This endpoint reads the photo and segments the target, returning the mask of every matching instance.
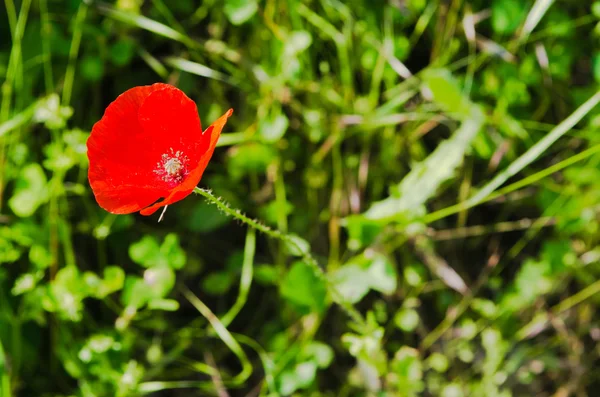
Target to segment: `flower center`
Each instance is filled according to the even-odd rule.
[[[171,147],[169,152],[163,154],[154,171],[154,173],[160,177],[164,181],[172,185],[181,183],[188,173],[187,166],[189,159],[180,151],[175,152]]]
[[[176,158],[171,158],[166,161],[164,165],[164,169],[166,173],[172,176],[178,175],[183,166],[180,161]]]

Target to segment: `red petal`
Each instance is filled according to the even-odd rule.
[[[88,156],[90,163],[88,177],[93,191],[100,206],[110,212],[120,214],[134,212],[154,202],[164,194],[164,190],[152,183],[152,169],[144,166],[150,164],[151,160],[145,151],[140,147],[140,143],[145,141],[144,132],[138,121],[138,112],[144,101],[152,92],[164,88],[166,84],[155,84],[151,86],[135,87],[122,94],[108,106],[102,119],[93,126],[92,132],[87,142]]]
[[[155,91],[146,98],[139,111],[139,122],[149,139],[144,144],[144,150],[152,154],[155,159],[155,165],[165,153],[181,151],[188,157],[190,164],[196,164],[209,145],[209,141],[203,135],[196,104],[180,90],[171,86],[166,86],[165,88]]]
[[[88,143],[88,156],[90,160],[89,178],[92,189],[100,206],[110,212],[118,214],[136,212],[169,195],[173,187],[174,182],[165,179],[155,172],[164,154],[181,152],[188,159],[188,164],[197,164],[201,156],[209,147],[209,139],[203,136],[196,104],[181,91],[170,85],[158,83],[151,86],[136,87],[125,92],[110,104],[101,120],[93,128]]]
[[[225,114],[218,119],[203,133],[203,137],[210,138],[209,147],[201,156],[198,161],[197,165],[194,169],[181,184],[171,191],[169,195],[163,200],[140,211],[141,215],[150,215],[157,211],[161,206],[169,205],[182,199],[189,195],[198,184],[208,163],[211,158],[222,130],[231,114],[233,113],[233,109],[229,109]]]

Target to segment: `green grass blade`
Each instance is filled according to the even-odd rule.
[[[183,26],[179,23],[166,4],[161,0],[152,0],[153,4],[156,8],[163,16],[165,18],[169,25],[175,27],[178,32],[184,32],[185,30]]]
[[[229,326],[246,303],[253,276],[254,257],[256,246],[256,232],[253,228],[249,227],[247,232],[245,244],[240,284],[238,296],[234,304],[228,312],[221,318],[221,323],[225,326]]]
[[[541,312],[538,316],[517,332],[516,337],[517,340],[523,340],[539,334],[547,325],[551,318],[556,318],[566,311],[596,295],[600,294],[600,279],[574,295],[562,301],[553,307],[549,316],[546,312]]]
[[[47,6],[47,0],[39,0],[39,4],[41,17],[41,31],[40,29],[44,61],[44,79],[46,90],[46,94],[48,95],[54,92],[54,83],[52,65],[51,44],[50,35],[52,27]]]
[[[217,147],[230,146],[247,141],[248,139],[247,134],[243,132],[234,132],[230,133],[222,133],[217,143]]]
[[[302,3],[299,3],[296,11],[308,21],[313,26],[324,34],[328,36],[335,42],[339,44],[343,44],[345,40],[344,35],[335,28],[332,24]]]
[[[22,49],[22,41],[24,34],[31,4],[31,0],[25,0],[22,4],[19,13],[18,20],[14,21],[15,10],[13,1],[7,1],[6,6],[9,19],[14,27],[11,31],[13,40],[10,55],[5,81],[2,85],[2,100],[0,106],[0,122],[6,121],[9,117],[13,93],[19,88],[19,81],[22,81],[23,68]]]
[[[165,59],[165,63],[179,70],[193,74],[199,76],[221,81],[229,84],[235,86],[237,85],[231,77],[208,67],[204,65],[183,58],[175,57],[170,57]]]
[[[235,334],[234,332],[233,336],[241,343],[255,350],[259,357],[263,365],[263,369],[265,374],[265,380],[268,386],[272,393],[276,393],[275,379],[274,370],[275,365],[273,361],[267,352],[263,349],[261,345],[253,339],[241,334]],[[278,394],[273,394],[272,397],[276,396]]]
[[[241,372],[234,377],[231,381],[232,384],[241,384],[246,381],[252,372],[252,366],[246,354],[239,344],[227,329],[226,327],[210,309],[195,295],[188,289],[184,287],[182,291],[186,298],[209,322],[218,336],[239,360],[242,366]]]
[[[151,381],[140,383],[137,388],[137,391],[143,395],[144,394],[155,393],[161,391],[175,389],[199,389],[209,391],[208,387],[209,383],[205,381],[192,381],[185,380],[181,381]]]
[[[525,168],[539,157],[555,142],[572,128],[596,106],[600,103],[600,91],[589,99],[574,112],[522,155],[501,172],[467,201],[469,206],[475,205],[484,199],[510,178]]]
[[[76,63],[79,51],[83,30],[83,25],[87,12],[88,7],[85,2],[81,2],[76,17],[74,30],[69,55],[69,60],[64,80],[62,96],[62,101],[63,105],[68,106],[70,103],[74,82]]]
[[[572,128],[596,106],[600,103],[600,92],[597,92],[566,119],[549,132],[545,137],[538,142],[501,172],[475,194],[470,198],[461,203],[452,206],[428,215],[423,219],[427,223],[434,221],[475,206],[488,200],[494,191],[510,178],[537,159],[540,156],[555,142]],[[596,152],[597,148],[591,148],[577,155],[572,161],[568,159],[564,161],[565,167],[590,155]],[[548,175],[548,172],[545,170],[540,173],[540,177],[535,177],[534,180],[538,180]],[[558,164],[553,167],[553,172],[557,171]],[[520,180],[518,187],[525,186]],[[504,195],[509,187],[502,190]]]
[[[119,10],[107,5],[102,4],[98,6],[100,12],[116,20],[148,31],[181,43],[189,47],[194,48],[199,47],[198,43],[189,37],[168,26],[144,16],[131,13]]]
[[[535,4],[530,11],[528,15],[521,31],[519,35],[519,40],[526,40],[531,32],[533,31],[538,24],[549,8],[554,2],[554,0],[536,0]]]
[[[164,80],[168,79],[169,73],[166,67],[157,59],[144,49],[139,49],[138,53],[143,60],[148,64],[148,66]]]

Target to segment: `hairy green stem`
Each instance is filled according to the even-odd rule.
[[[301,257],[304,262],[313,269],[316,276],[326,284],[334,302],[338,304],[346,313],[359,326],[363,329],[367,328],[366,322],[363,317],[357,309],[344,299],[338,290],[327,277],[325,273],[311,253],[299,246],[296,240],[293,236],[271,228],[245,215],[239,210],[233,209],[225,202],[221,199],[213,195],[210,190],[195,188],[194,193],[201,195],[208,201],[216,206],[226,214],[235,218],[253,228],[273,238],[283,241],[301,253]]]

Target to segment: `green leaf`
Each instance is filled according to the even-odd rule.
[[[17,247],[14,243],[5,238],[0,235],[0,264],[5,263],[10,263],[16,261],[21,255],[21,249]]]
[[[394,380],[395,387],[404,392],[404,393],[409,396],[417,395],[424,390],[423,373],[423,366],[417,350],[404,345],[396,353],[390,364],[390,369],[396,376]]]
[[[78,269],[74,266],[68,266],[59,270],[56,275],[54,280],[49,284],[47,294],[42,302],[43,308],[51,312],[57,312],[60,318],[76,322],[80,321],[82,317],[83,300],[89,293],[88,287],[80,277]]]
[[[415,264],[404,267],[404,278],[407,284],[413,287],[417,287],[421,286],[424,282],[427,274],[426,269],[422,265],[416,264]]]
[[[46,169],[53,171],[60,171],[65,172],[76,164],[76,160],[69,151],[65,150],[62,143],[58,142],[54,142],[47,145],[44,149],[45,154],[47,159],[43,161],[43,164]]]
[[[269,143],[273,143],[279,141],[284,135],[289,125],[289,121],[287,117],[283,113],[279,113],[271,116],[267,119],[262,121],[259,130],[264,141]]]
[[[296,306],[318,312],[322,312],[326,305],[326,286],[323,281],[315,275],[313,269],[301,261],[297,261],[292,266],[282,281],[280,287],[280,293],[287,301]]]
[[[497,313],[497,308],[493,301],[479,298],[474,298],[471,304],[472,308],[479,313],[484,317],[490,319],[494,319]]]
[[[203,290],[207,293],[213,295],[222,295],[226,293],[232,286],[235,280],[234,274],[228,271],[224,271],[220,272],[214,272],[209,274],[203,279],[202,284]]]
[[[312,342],[305,346],[301,352],[300,357],[304,360],[312,360],[316,363],[319,368],[326,368],[330,365],[333,360],[334,356],[334,352],[332,348],[328,345],[320,342]]]
[[[372,289],[385,294],[391,294],[395,292],[397,287],[397,276],[395,268],[386,255],[376,253],[368,254],[365,259],[370,262],[368,269],[368,273],[370,281],[370,286]]]
[[[600,1],[596,1],[592,4],[591,11],[592,9],[592,13],[596,18],[600,18]]]
[[[186,264],[186,254],[180,246],[178,236],[173,233],[169,233],[165,238],[160,248],[157,241],[153,236],[145,236],[139,241],[131,245],[129,249],[129,255],[134,262],[144,267],[165,266],[169,266],[175,269],[180,269]]]
[[[146,358],[150,364],[156,364],[160,361],[163,356],[163,350],[159,343],[153,343],[148,349],[146,353]]]
[[[61,129],[65,127],[68,120],[73,115],[73,109],[69,107],[61,106],[58,94],[52,94],[38,102],[35,108],[35,112],[33,118],[35,122],[44,123],[47,128],[53,130]]]
[[[182,269],[186,262],[186,255],[184,250],[180,247],[179,243],[179,239],[177,235],[173,233],[171,233],[166,236],[160,249],[161,256],[165,259],[169,266],[175,269]]]
[[[50,253],[45,246],[36,244],[31,246],[29,253],[29,259],[31,263],[35,265],[39,269],[45,269],[49,267],[52,262],[52,257]]]
[[[420,321],[419,315],[416,310],[408,308],[399,310],[394,318],[394,322],[397,327],[406,332],[411,332],[415,330],[418,325]]]
[[[284,57],[293,57],[309,48],[312,42],[312,35],[307,31],[301,30],[292,32],[288,37],[285,44]]]
[[[13,287],[10,294],[17,296],[30,291],[34,289],[37,283],[42,277],[42,273],[36,274],[26,273],[21,275],[16,279]]]
[[[138,309],[142,307],[151,300],[164,298],[172,289],[175,284],[175,273],[170,267],[164,266],[155,266],[147,269],[144,273],[144,278],[133,276],[127,276],[121,299],[124,306]]]
[[[310,253],[310,246],[309,242],[295,234],[289,234],[288,236],[292,239],[289,241],[285,241],[285,242],[290,254],[294,256],[301,257],[306,253]]]
[[[463,390],[463,386],[457,383],[451,383],[444,386],[441,392],[440,397],[465,397],[464,391]],[[510,394],[509,393],[506,397],[510,396]]]
[[[527,12],[527,2],[520,0],[494,0],[492,4],[492,15],[491,17],[492,27],[495,32],[501,34],[513,34],[524,20]]]
[[[347,302],[354,303],[358,302],[369,292],[371,284],[366,271],[358,264],[348,264],[341,267],[332,274],[331,279],[338,291],[344,298]]]
[[[448,358],[444,355],[440,353],[434,352],[429,356],[427,360],[430,367],[439,373],[443,373],[447,371],[449,367],[449,362]]]
[[[104,277],[100,284],[99,293],[101,297],[104,297],[123,288],[125,279],[125,273],[121,267],[115,266],[109,266],[105,268],[103,273]]]
[[[578,260],[577,256],[573,249],[572,244],[570,240],[552,240],[544,243],[542,250],[542,256],[550,265],[550,275],[554,277],[559,276],[569,267],[577,266]]]
[[[146,267],[150,267],[156,264],[158,259],[161,255],[159,246],[157,241],[154,237],[150,236],[144,236],[141,240],[137,242],[132,244],[129,248],[129,255],[134,262],[142,266]]]
[[[149,290],[143,279],[139,277],[135,276],[127,276],[125,281],[125,285],[121,297],[121,301],[124,306],[129,307],[136,309],[140,308],[145,305],[150,298]]]
[[[42,168],[39,164],[30,164],[23,168],[16,182],[14,193],[8,202],[10,208],[18,217],[28,217],[34,214],[38,207],[47,201],[48,197],[47,179]]]
[[[240,25],[246,22],[252,18],[258,10],[258,4],[256,0],[226,0],[225,2],[224,11],[228,19],[232,24],[236,25]]]
[[[86,345],[92,351],[96,353],[103,353],[114,347],[115,341],[111,336],[98,334],[100,335],[93,335],[88,341]]]
[[[394,54],[401,62],[407,59],[411,49],[412,45],[408,37],[402,35],[398,35],[395,39],[394,48]]]
[[[171,299],[153,299],[148,302],[148,308],[152,310],[172,311],[176,311],[179,309],[179,305],[178,301]]]
[[[152,298],[163,298],[171,291],[175,284],[175,273],[170,267],[164,266],[157,266],[146,269],[144,273],[144,282]]]
[[[472,107],[474,106],[470,101],[463,93],[458,83],[447,69],[432,69],[424,72],[423,77],[424,86],[433,94],[433,100],[439,104],[444,110],[462,119],[468,118],[473,116],[473,112]]]
[[[290,395],[300,389],[308,388],[314,381],[316,375],[317,367],[316,363],[312,362],[305,362],[296,365],[292,370],[284,371],[280,377],[280,386],[279,390],[282,395]]]
[[[343,220],[343,225],[347,228],[349,235],[348,247],[352,250],[356,251],[363,247],[367,246],[374,242],[379,235],[382,229],[382,226],[380,222],[369,219],[361,215],[351,215]]]
[[[342,342],[346,347],[351,355],[367,363],[374,368],[377,372],[382,373],[385,371],[387,364],[387,353],[383,350],[382,343],[384,334],[384,330],[376,321],[373,312],[369,312],[367,316],[367,329],[361,330],[361,334],[351,333],[342,334]]]
[[[358,302],[372,289],[385,294],[391,294],[396,291],[397,283],[397,275],[394,266],[385,255],[375,252],[372,250],[368,250],[364,253],[351,259],[337,270],[330,276],[331,280],[345,299],[352,303]]]
[[[82,279],[88,290],[90,295],[94,297],[101,298],[99,291],[101,283],[101,279],[94,273],[89,271],[83,273]]]

